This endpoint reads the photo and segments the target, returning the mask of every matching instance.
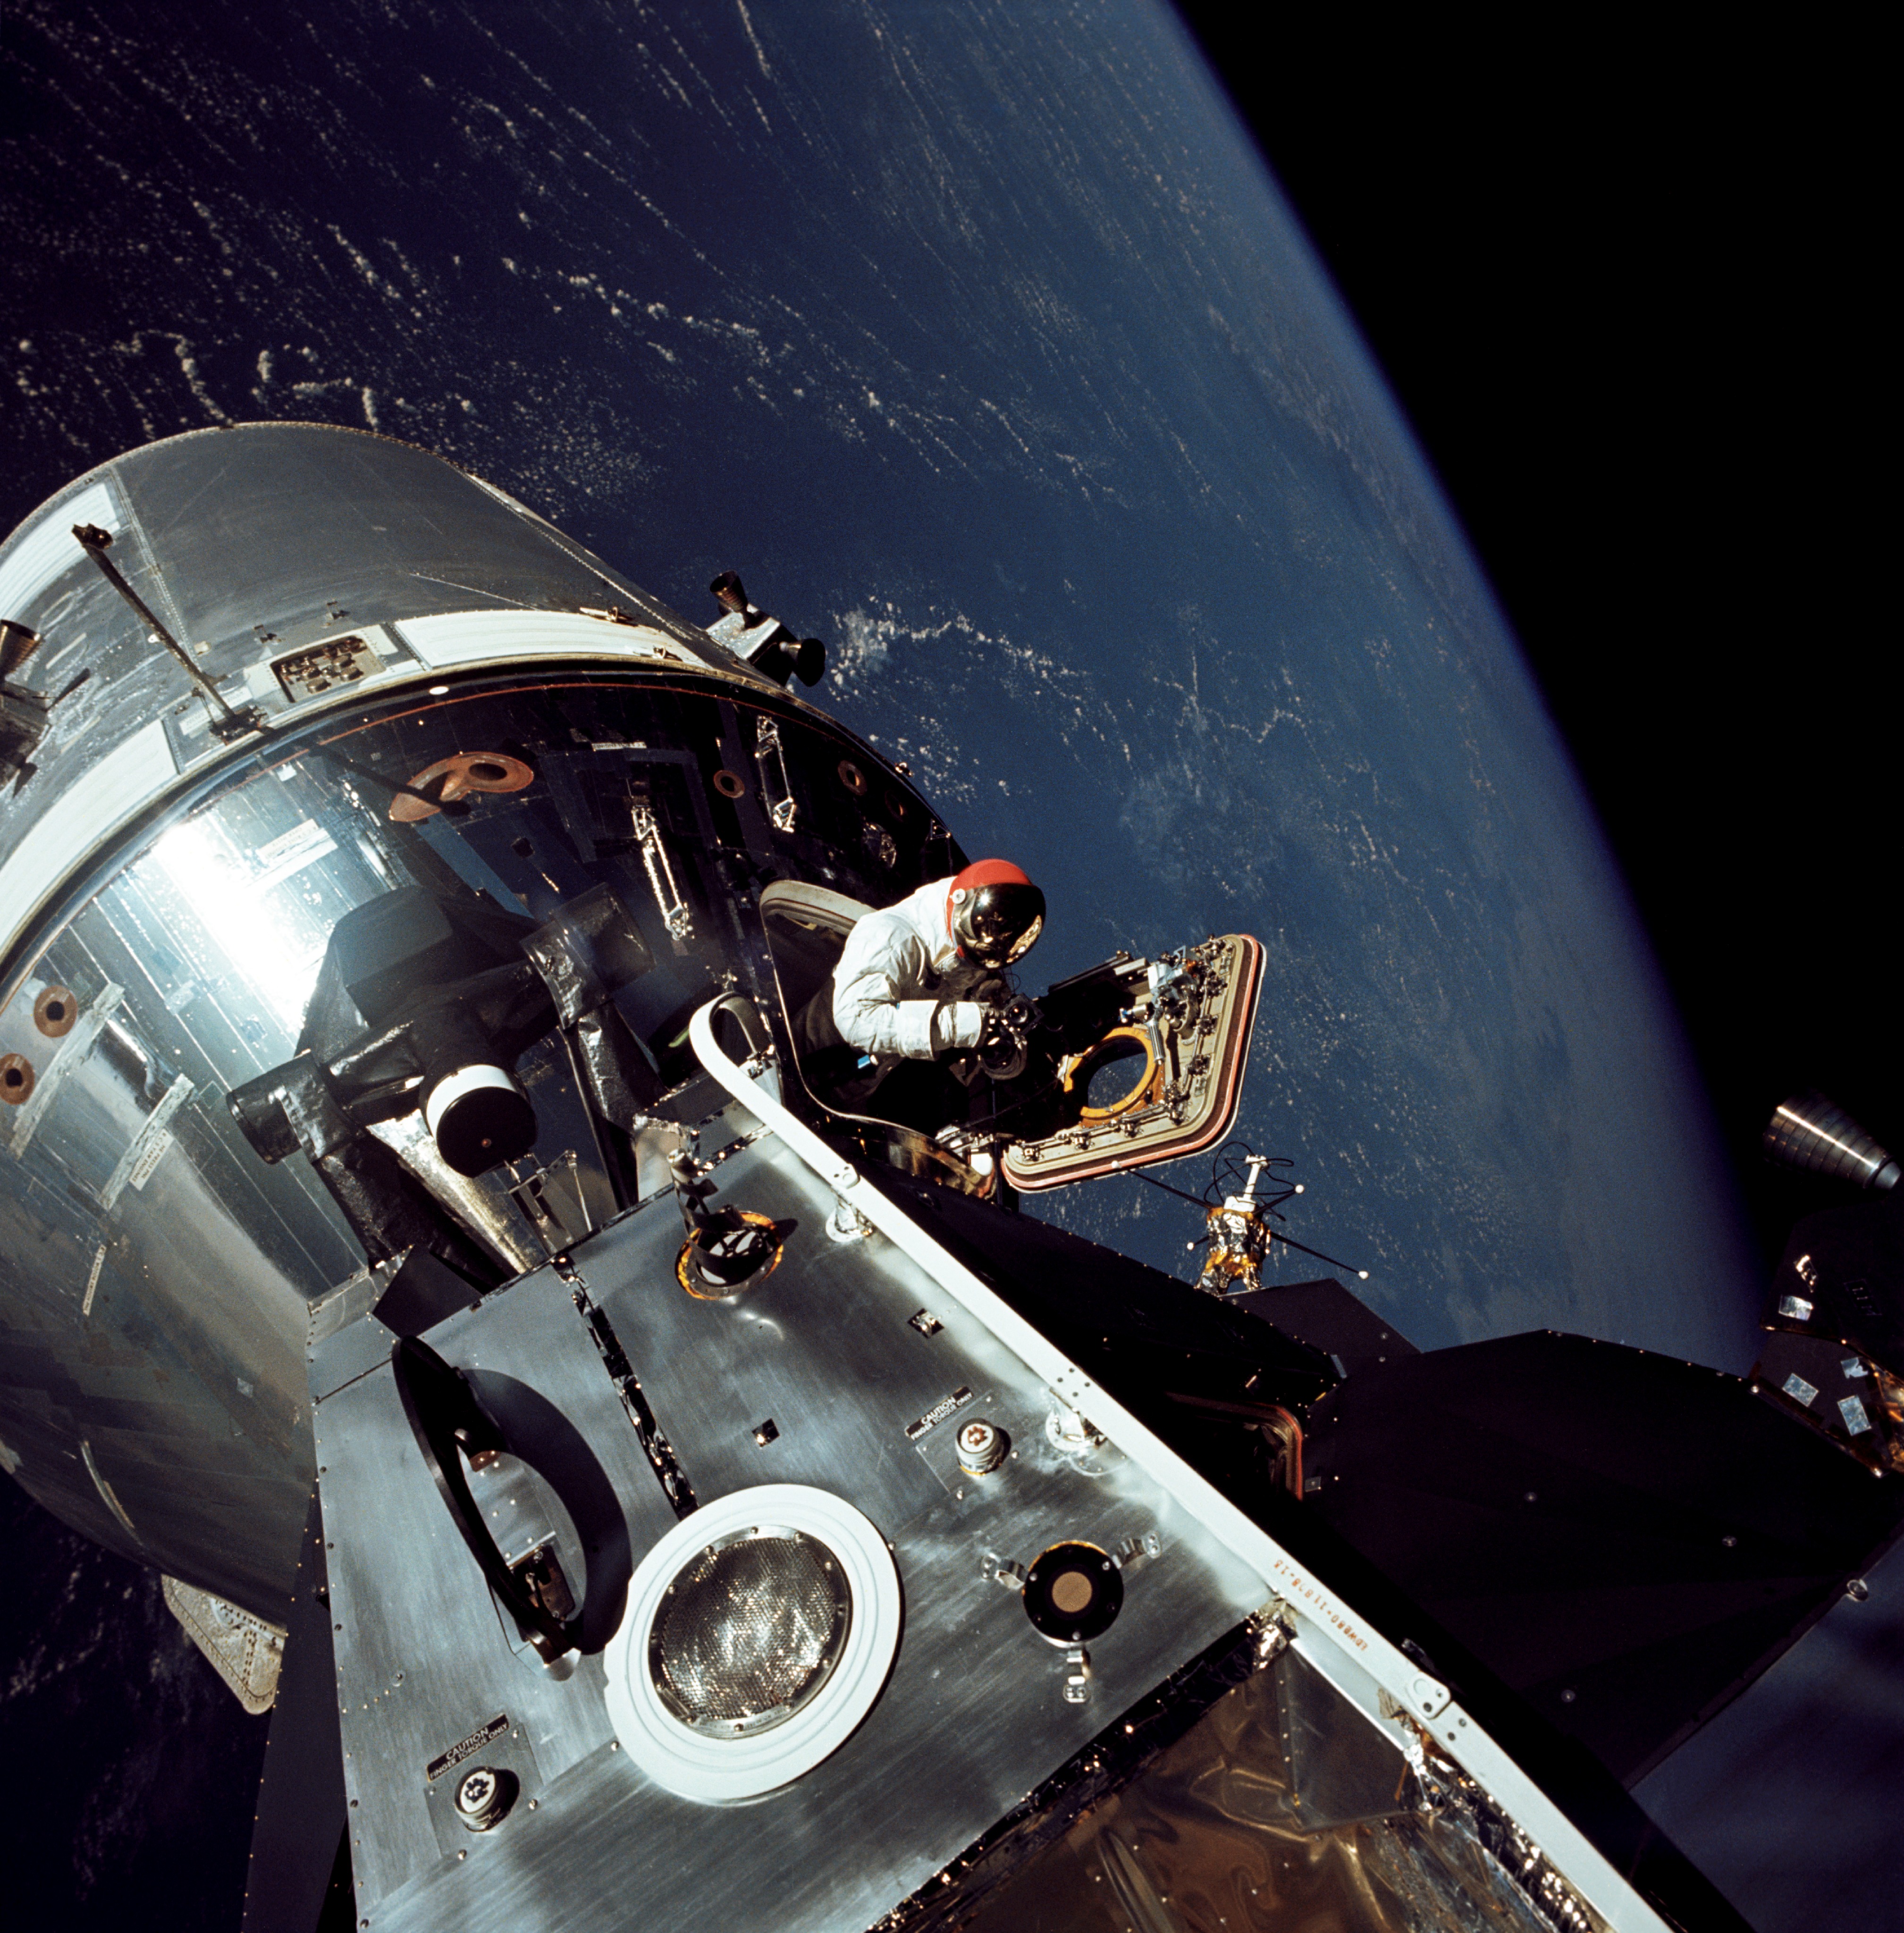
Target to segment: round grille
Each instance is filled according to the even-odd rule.
[[[735,1737],[767,1730],[793,1717],[820,1691],[841,1658],[851,1624],[851,1595],[839,1562],[826,1544],[798,1531],[756,1526],[705,1547],[677,1572],[654,1613],[648,1645],[648,1669],[655,1691],[674,1715],[697,1733]]]

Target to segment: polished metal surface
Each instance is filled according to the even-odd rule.
[[[815,1484],[864,1510],[891,1543],[904,1594],[904,1632],[889,1683],[856,1735],[793,1785],[741,1808],[701,1805],[661,1791],[612,1748],[594,1657],[555,1684],[505,1632],[410,1442],[386,1370],[359,1376],[318,1408],[327,1537],[335,1535],[340,1683],[360,1852],[359,1907],[377,1927],[597,1928],[639,1924],[778,1933],[864,1925],[910,1893],[1171,1670],[1243,1621],[1266,1588],[1110,1447],[1086,1472],[1043,1434],[1051,1399],[1036,1376],[881,1237],[842,1246],[825,1234],[829,1192],[772,1140],[745,1144],[719,1165],[717,1202],[769,1213],[787,1232],[781,1264],[759,1288],[722,1303],[683,1294],[672,1271],[682,1223],[671,1198],[650,1201],[576,1247],[567,1267],[607,1316],[696,1492],[705,1502],[768,1482]],[[634,1559],[675,1521],[561,1278],[552,1268],[499,1292],[429,1332],[429,1343],[489,1387],[513,1378],[559,1405],[615,1482]],[[1117,1550],[1148,1535],[1159,1550],[1133,1577],[1118,1621],[1091,1647],[1087,1701],[1066,1702],[1064,1654],[1039,1637],[997,1570],[1071,1537]],[[428,1762],[500,1713],[534,1758],[537,1807],[520,1807],[463,1861],[432,1826]],[[1020,1449],[985,1478],[962,1472],[949,1420],[909,1438],[907,1427],[969,1386]],[[738,1108],[702,1132],[704,1150],[744,1138]],[[359,1514],[375,1511],[375,1544],[359,1551]],[[943,1325],[928,1336],[910,1320],[924,1306]],[[779,1430],[764,1447],[755,1437],[764,1416]]]
[[[501,1715],[506,1730],[481,1745],[480,1763],[514,1769],[529,1795],[606,1745],[613,1735],[603,1703],[599,1649],[618,1619],[633,1561],[675,1522],[564,1283],[545,1270],[438,1328],[432,1341],[458,1367],[474,1372],[477,1392],[564,1505],[552,1521],[562,1568],[581,1601],[591,1647],[567,1674],[545,1668],[515,1630],[507,1628],[429,1477],[397,1399],[384,1340],[380,1363],[320,1402],[314,1417],[347,1786],[352,1799],[353,1856],[360,1906],[377,1901],[468,1842],[444,1788],[459,1759],[429,1769]]]
[[[233,1127],[225,1096],[293,1054],[328,933],[344,911],[409,882],[546,912],[623,873],[648,902],[651,870],[669,894],[654,915],[680,983],[657,1006],[685,1000],[696,972],[723,972],[738,937],[726,855],[859,882],[862,813],[836,776],[843,753],[873,771],[881,762],[523,507],[439,458],[388,438],[320,425],[256,424],[179,437],[114,459],[62,491],[0,545],[0,616],[38,635],[29,652],[8,649],[8,677],[45,715],[29,771],[0,795],[0,1467],[86,1535],[269,1619],[282,1618],[311,1466],[303,1360],[309,1309],[365,1266],[366,1248],[302,1156],[267,1166]],[[695,687],[695,717],[636,704],[559,721],[566,758],[531,786],[406,827],[392,822],[390,783],[486,745],[449,692],[495,666],[530,687],[564,670]],[[467,1183],[402,1119],[379,1124],[408,1171],[503,1276],[541,1260],[547,1232],[493,1176]],[[775,834],[756,801],[706,802],[700,759],[745,764],[734,699],[777,707],[801,804],[799,837]],[[588,1223],[613,1210],[613,1195],[561,1042],[522,1069],[546,1131],[535,1165],[570,1173]],[[72,534],[80,525],[111,536],[101,554],[185,654],[197,679],[158,639]],[[619,778],[624,824],[603,822],[601,800]]]
[[[683,1007],[747,966],[751,869],[823,870],[861,892],[874,890],[858,839],[862,807],[838,776],[844,750],[874,769],[871,753],[808,714],[780,724],[785,774],[802,802],[797,831],[775,831],[757,798],[718,793],[711,775],[741,759],[745,721],[720,685],[595,666],[397,692],[350,689],[354,712],[239,759],[194,809],[147,826],[140,846],[53,931],[0,1010],[0,1063],[24,1069],[17,1105],[0,1095],[0,1447],[35,1497],[89,1535],[274,1622],[281,1622],[311,1469],[305,1365],[309,1310],[375,1257],[301,1148],[267,1162],[234,1121],[227,1096],[295,1059],[330,935],[345,914],[406,888],[561,927],[564,908],[613,896],[644,969],[626,988],[589,983],[601,1006],[576,1018],[574,1053],[555,1028],[528,1047],[513,1071],[534,1107],[540,1138],[520,1168],[465,1177],[441,1158],[417,1105],[369,1123],[363,1132],[495,1282],[530,1267],[615,1212],[618,1191],[600,1141],[601,1120],[645,1138],[627,1156],[625,1194],[652,1189],[648,1117],[671,1111],[664,1093],[696,1072],[666,1044]],[[528,780],[433,810],[400,789],[411,777],[504,741],[533,756]],[[921,810],[900,885],[911,884],[939,828]],[[414,1216],[385,1246],[397,1254],[419,1239]],[[623,1045],[595,1059],[606,1013]],[[651,864],[658,840],[668,861],[657,897]],[[681,1105],[688,1121],[713,1102],[690,1095]]]
[[[1776,1107],[1761,1140],[1765,1158],[1774,1162],[1845,1180],[1881,1192],[1896,1187],[1900,1177],[1899,1165],[1890,1153],[1845,1112],[1819,1093],[1809,1091],[1791,1096]]]
[[[91,676],[53,708],[32,779],[0,801],[0,862],[24,825],[59,810],[98,766],[154,720],[164,720],[173,773],[221,748],[192,681],[110,584],[73,535],[74,525],[98,526],[113,538],[108,558],[224,701],[272,720],[388,676],[423,674],[431,667],[392,627],[438,613],[618,609],[671,644],[684,661],[717,666],[741,681],[765,684],[690,625],[506,495],[423,450],[371,433],[317,425],[256,423],[190,433],[127,452],[78,479],[29,517],[0,546],[0,616],[37,631],[41,640],[23,676],[35,690],[56,695],[82,670]],[[0,954],[32,904],[0,906]],[[358,672],[356,678],[325,676],[326,663]]]
[[[31,1102],[0,1155],[0,1430],[26,1488],[78,1529],[139,1561],[281,1624],[311,1466],[302,1348],[309,1300],[350,1273],[356,1261],[308,1174],[263,1169],[242,1143],[224,1105],[224,1077],[248,1051],[226,1004],[197,979],[189,957],[153,948],[158,922],[139,881],[128,880],[92,904],[59,936],[0,1016],[0,1042],[44,1070]],[[62,1038],[45,1037],[33,1018],[38,991],[52,983],[75,989],[81,1018]]]
[[[0,615],[41,633],[26,667],[47,728],[0,807],[0,1462],[68,1522],[269,1623],[283,1619],[315,1463],[359,1923],[525,1933],[648,1925],[781,1933],[865,1926],[941,1874],[1111,1724],[1280,1589],[1303,1598],[1294,1640],[1355,1706],[1441,1748],[1468,1721],[1424,1673],[1391,1712],[1400,1655],[1205,1484],[840,1156],[750,1084],[774,1060],[750,1032],[745,1075],[712,1031],[775,997],[760,888],[802,882],[829,907],[884,903],[962,862],[946,829],[892,768],[488,486],[387,438],[261,425],[171,440],[82,478],[0,546]],[[904,1616],[890,1676],[859,1727],[789,1786],[729,1808],[665,1791],[632,1763],[607,1713],[603,1660],[644,1553],[765,1485],[808,1486],[847,1502],[898,1573]],[[420,1452],[390,1366],[393,1344],[417,1331],[471,1384],[508,1445],[476,1453],[470,1490],[500,1556],[579,1601],[575,1648],[546,1664],[497,1606]],[[723,1704],[704,1647],[721,1615],[669,1628],[657,1662],[702,1721],[746,1731],[822,1686],[841,1618],[810,1589],[796,1616],[756,1625],[755,1681]],[[469,1177],[444,1160],[418,1109],[451,1069],[488,1063],[489,1038],[534,1108],[537,1138],[519,1163]],[[778,1262],[718,1299],[687,1291],[666,1163],[696,1132],[714,1207],[772,1224]],[[1057,1549],[1096,1550],[1123,1589],[1110,1622],[1039,1632],[1020,1589]],[[346,973],[336,939],[429,901],[480,970],[425,943]],[[1298,1790],[1342,1817],[1368,1801],[1365,1765],[1316,1775],[1339,1743],[1327,1715],[1317,1746],[1289,1748]],[[1417,1778],[1511,1854],[1517,1829],[1478,1785],[1419,1759]],[[1241,1055],[1209,1012],[1216,1049],[1171,1070],[1222,1105]],[[1169,1925],[1126,1847],[1105,1855],[1134,1924]],[[1477,1729],[1463,1743],[1496,1793],[1527,1785]],[[959,1458],[958,1429],[982,1417],[1003,1452]],[[785,1565],[741,1594],[802,1590]],[[480,1772],[481,1832],[456,1795]]]

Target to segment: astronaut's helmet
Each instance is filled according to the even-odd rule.
[[[1021,958],[1033,945],[1042,930],[1045,909],[1043,894],[1017,865],[995,858],[970,864],[953,879],[948,900],[948,927],[962,957],[988,968],[998,970]]]

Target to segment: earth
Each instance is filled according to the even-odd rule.
[[[1698,1071],[1629,893],[1535,680],[1429,467],[1286,202],[1177,17],[1145,0],[1041,5],[621,5],[299,7],[14,2],[4,20],[13,146],[0,222],[14,275],[5,522],[98,460],[153,437],[224,422],[287,417],[369,427],[435,449],[507,489],[691,617],[712,618],[708,578],[733,567],[757,601],[832,645],[821,701],[910,768],[972,852],[1012,857],[1045,887],[1051,917],[1025,977],[1036,987],[1104,958],[1246,930],[1267,948],[1261,1013],[1238,1135],[1304,1183],[1289,1233],[1359,1271],[1366,1299],[1423,1348],[1550,1326],[1741,1369],[1749,1363],[1762,1270]],[[235,1925],[261,1726],[242,1720],[139,1578],[35,1516],[9,1486],[6,1538],[38,1595],[9,1642],[5,1724],[48,1739],[44,1802],[8,1818],[13,1871],[39,1873],[59,1924],[101,1926],[157,1896],[165,1925]],[[1123,1178],[1036,1204],[1036,1213],[1179,1273],[1195,1211]],[[1324,1267],[1286,1252],[1287,1279]]]

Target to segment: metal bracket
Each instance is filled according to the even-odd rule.
[[[1126,1538],[1114,1547],[1110,1554],[1120,1571],[1127,1575],[1147,1562],[1161,1556],[1163,1547],[1160,1535],[1154,1531],[1141,1535]]]
[[[1091,1670],[1088,1651],[1081,1645],[1068,1647],[1065,1652],[1062,1695],[1065,1703],[1081,1705],[1087,1702],[1090,1697]]]
[[[692,912],[676,882],[652,806],[644,801],[634,801],[631,807],[633,835],[639,844],[649,883],[666,930],[675,940],[683,941],[693,938]]]
[[[231,743],[248,735],[269,729],[263,712],[254,705],[233,708],[105,554],[114,540],[112,533],[89,524],[74,525],[72,534],[114,590],[146,626],[151,641],[161,646],[175,659],[206,707],[210,730],[221,742]]]
[[[1021,1591],[1027,1574],[1027,1567],[1021,1564],[997,1556],[995,1553],[987,1552],[981,1560],[981,1573],[998,1585],[1015,1591]]]
[[[1283,1598],[1274,1595],[1247,1621],[1246,1628],[1255,1643],[1256,1669],[1262,1670],[1275,1660],[1294,1643],[1297,1629],[1295,1613]]]
[[[824,1226],[829,1238],[838,1243],[849,1243],[863,1240],[874,1232],[873,1225],[857,1208],[844,1198],[836,1197],[833,1208]]]
[[[792,831],[799,812],[787,773],[784,749],[776,720],[763,715],[756,720],[754,757],[759,771],[763,797],[771,824],[779,831]]]
[[[509,1193],[536,1232],[549,1256],[564,1254],[593,1231],[579,1178],[577,1155],[568,1149],[510,1187]]]

